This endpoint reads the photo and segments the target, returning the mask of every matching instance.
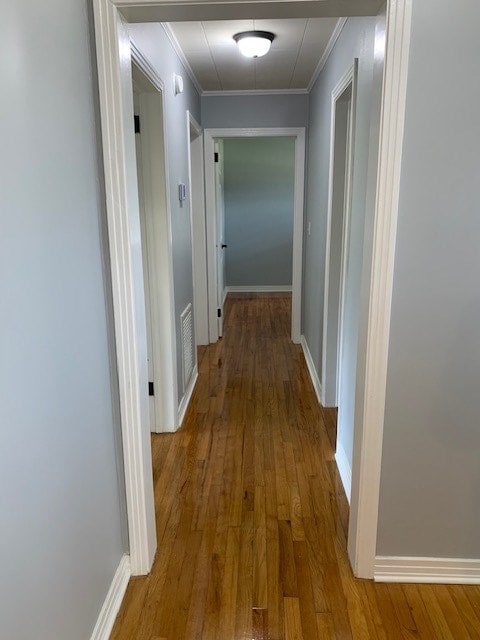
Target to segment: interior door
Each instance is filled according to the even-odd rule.
[[[223,334],[223,310],[225,295],[225,251],[226,247],[225,240],[225,220],[224,199],[223,140],[215,141],[215,198],[216,220],[216,236],[217,282],[218,334],[221,338]]]
[[[150,284],[148,255],[146,239],[147,235],[146,227],[145,194],[143,180],[143,174],[142,151],[140,131],[136,127],[135,132],[137,172],[139,203],[139,207],[141,230],[142,257],[144,281],[145,303],[146,318],[147,340],[147,355],[148,369],[149,391],[150,431],[154,432],[156,424],[155,405],[153,394],[150,393],[150,385],[153,385],[154,378],[153,355],[152,318],[152,313],[150,293]],[[138,118],[139,108],[139,101],[138,94],[134,93],[134,102],[136,118]]]

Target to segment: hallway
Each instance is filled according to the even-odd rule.
[[[282,294],[230,296],[225,307],[225,337],[202,351],[197,386],[183,426],[177,433],[153,435],[153,457],[158,543],[156,561],[149,577],[132,578],[111,637],[115,640],[225,640],[254,639],[285,640],[364,639],[392,640],[411,638],[453,640],[480,638],[480,587],[433,585],[387,585],[353,579],[346,552],[348,506],[335,465],[334,454],[325,423],[327,419],[318,405],[300,347],[290,342],[290,297]]]

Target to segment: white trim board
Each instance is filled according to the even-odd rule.
[[[110,636],[117,615],[123,600],[131,575],[130,558],[128,555],[124,555],[121,560],[112,581],[96,622],[94,629],[89,640],[108,640]]]
[[[341,443],[337,437],[335,459],[338,470],[349,505],[351,500],[352,475],[350,463],[346,453]]]
[[[185,392],[179,404],[178,409],[178,419],[177,421],[178,427],[181,427],[193,394],[198,377],[198,365],[196,364],[193,370]]]
[[[372,578],[374,574],[378,521],[381,467],[386,395],[388,356],[398,211],[410,44],[412,0],[390,0],[387,5],[385,63],[384,67],[376,196],[372,235],[373,241],[367,298],[368,304],[365,321],[365,362],[361,374],[358,398],[361,406],[360,416],[355,425],[352,471],[352,498],[349,523],[348,550],[355,577]],[[357,386],[360,373],[357,368]]]
[[[335,367],[334,387],[331,380],[332,359],[329,336],[333,333],[329,319],[331,308],[331,283],[332,237],[332,222],[334,211],[335,160],[337,111],[337,103],[346,90],[351,86],[351,110],[349,118],[350,135],[347,141],[345,168],[345,192],[346,198],[343,207],[343,226],[341,242],[341,257],[343,263],[348,251],[349,232],[351,213],[351,182],[353,175],[355,136],[356,98],[356,90],[358,70],[358,59],[354,59],[352,64],[342,76],[332,91],[330,105],[330,141],[329,164],[328,199],[326,241],[324,275],[323,333],[322,338],[322,388],[323,392],[322,401],[325,406],[338,406],[339,400],[338,393],[340,372],[338,366]],[[343,329],[343,320],[341,310],[344,304],[342,297],[344,290],[344,283],[341,278],[347,274],[340,274],[338,301],[338,317],[333,330],[337,336],[336,345],[337,352],[332,355],[337,366],[339,364]],[[338,251],[338,247],[335,247],[334,256]]]
[[[252,293],[259,292],[292,292],[292,285],[246,285],[244,286],[227,286],[226,289],[227,293],[242,292]]]
[[[169,161],[165,114],[165,91],[163,81],[132,41],[131,52],[135,79],[140,79],[144,87],[138,92],[139,110],[142,127],[140,134],[141,158],[141,189],[143,193],[143,206],[140,213],[142,232],[142,260],[146,260],[147,274],[144,278],[145,297],[149,303],[147,307],[150,314],[149,326],[154,328],[151,333],[152,380],[155,386],[155,394],[151,400],[154,407],[155,425],[153,430],[158,433],[174,431],[176,421],[177,389],[177,369],[174,308],[173,299],[173,265],[170,216]],[[165,309],[170,309],[170,313],[165,313]]]
[[[206,253],[206,231],[205,208],[203,133],[202,128],[188,110],[186,113],[188,149],[188,191],[190,207],[191,240],[192,244],[192,266],[193,298],[195,333],[195,346],[209,344],[208,309],[208,283]],[[196,137],[192,139],[192,130]]]
[[[305,158],[305,127],[268,128],[220,128],[204,129],[205,177],[206,210],[207,226],[207,254],[209,283],[217,283],[215,193],[214,149],[215,139],[269,137],[295,137],[295,166],[293,252],[292,275],[292,323],[291,338],[294,343],[299,344],[301,340],[301,313],[303,254],[304,194]],[[217,313],[217,297],[216,286],[209,286],[209,316],[210,342],[215,343],[218,339],[218,331],[216,323]]]
[[[150,439],[146,429],[148,406],[144,393],[146,381],[142,361],[144,346],[137,336],[139,319],[136,305],[132,239],[129,226],[136,194],[131,192],[134,139],[133,127],[127,127],[133,116],[131,82],[130,42],[124,21],[169,21],[176,10],[187,18],[197,20],[218,17],[219,4],[211,0],[192,0],[188,7],[179,0],[173,0],[167,5],[151,0],[93,0],[101,117],[107,217],[121,411],[131,566],[133,575],[147,574],[150,569],[156,545]],[[366,366],[359,394],[364,400],[356,433],[352,472],[353,477],[349,535],[349,553],[355,575],[366,578],[373,577],[375,560],[388,348],[394,258],[408,67],[412,0],[387,0],[386,60],[383,85],[377,192],[373,226],[373,256],[369,290],[365,294],[368,301],[368,316],[366,320]],[[243,19],[246,11],[263,12],[268,3],[260,0],[257,4],[228,3],[229,19]],[[360,0],[348,0],[342,15],[359,13]],[[296,15],[312,10],[312,2],[296,2]],[[285,4],[275,0],[267,5],[271,15],[282,11]],[[320,15],[332,8],[331,2],[320,2],[315,10]],[[302,188],[302,220],[303,224],[303,192]]]
[[[144,313],[142,264],[135,239],[139,236],[139,219],[134,130],[131,124],[133,117],[133,98],[130,37],[117,7],[109,0],[94,0],[95,31],[101,118],[108,234],[119,388],[131,568],[133,576],[147,574],[152,566],[156,548],[155,514],[151,462],[151,447],[148,398],[145,392],[147,381],[146,342]]]
[[[301,344],[306,362],[307,366],[310,376],[318,401],[321,406],[322,403],[322,388],[321,384],[320,379],[316,370],[312,356],[308,346],[308,344],[304,335],[301,335]]]
[[[227,296],[229,292],[228,288],[226,287],[224,287],[223,291],[221,308],[223,309],[226,301]]]
[[[480,584],[480,559],[433,558],[425,557],[378,556],[375,558],[374,577],[376,582],[425,583],[450,584]]]

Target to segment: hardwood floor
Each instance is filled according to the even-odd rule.
[[[432,585],[388,585],[353,579],[346,552],[348,507],[334,462],[332,446],[325,425],[325,419],[332,426],[332,414],[324,415],[318,406],[300,347],[290,343],[290,297],[284,296],[256,296],[233,297],[227,300],[225,338],[202,350],[198,383],[183,426],[176,434],[153,435],[153,459],[159,548],[151,575],[131,580],[111,637],[115,640],[302,640],[353,639],[398,640],[428,639],[443,640],[480,639],[480,587]]]

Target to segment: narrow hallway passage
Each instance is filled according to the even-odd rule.
[[[158,543],[156,561],[149,577],[132,578],[112,635],[112,640],[257,640],[389,639],[447,639],[480,638],[480,587],[433,585],[387,585],[353,579],[346,552],[348,506],[336,469],[332,445],[325,424],[326,417],[318,405],[300,346],[290,343],[290,297],[284,294],[240,294],[228,298],[225,310],[225,334],[223,340],[202,350],[197,386],[183,427],[176,433],[153,435],[153,457]]]

